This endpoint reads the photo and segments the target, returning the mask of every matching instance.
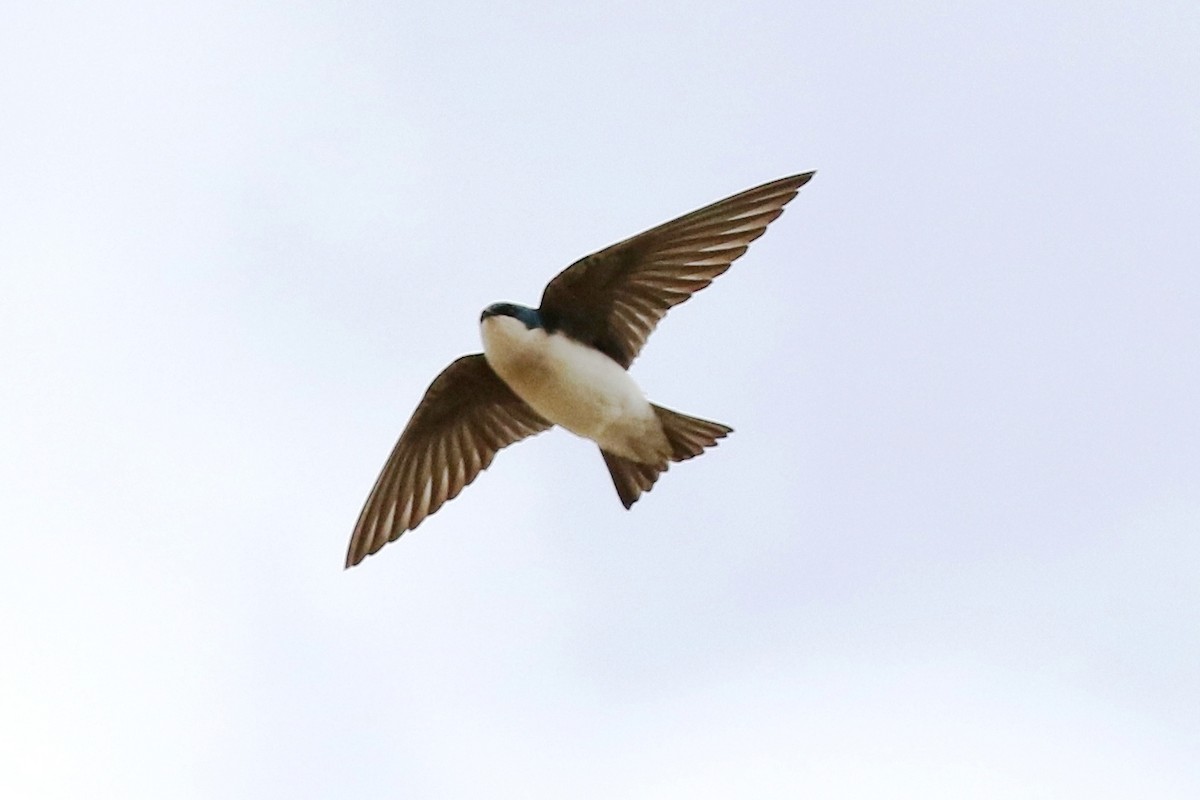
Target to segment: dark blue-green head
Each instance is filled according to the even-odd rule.
[[[542,320],[537,310],[512,303],[503,302],[491,304],[481,312],[480,322],[492,316],[506,316],[514,318],[522,322],[527,329],[542,328]]]

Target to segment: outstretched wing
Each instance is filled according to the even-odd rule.
[[[345,567],[350,568],[405,532],[416,527],[488,468],[498,450],[552,426],[523,401],[495,374],[481,353],[459,357],[433,381],[401,435],[367,499],[350,540]]]
[[[539,312],[547,329],[560,331],[607,354],[627,369],[636,357],[654,328],[670,308],[685,301],[723,272],[748,249],[749,243],[760,236],[814,173],[810,172],[777,180],[735,195],[651,229],[577,261],[554,278],[545,288]]]

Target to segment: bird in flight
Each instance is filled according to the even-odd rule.
[[[484,353],[462,356],[448,366],[430,385],[400,437],[364,504],[349,544],[345,567],[354,566],[434,513],[486,469],[500,449],[557,425],[598,444],[621,502],[628,510],[672,462],[694,458],[733,430],[722,424],[692,417],[650,403],[627,371],[658,322],[673,308],[707,286],[749,248],[815,173],[809,172],[766,183],[687,214],[580,259],[558,274],[545,288],[538,309],[500,302],[483,309],[480,322]]]

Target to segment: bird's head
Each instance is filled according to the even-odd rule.
[[[527,307],[511,303],[504,302],[491,304],[482,311],[480,319],[481,324],[490,317],[511,317],[523,323],[526,328],[531,330],[542,327],[542,322],[538,311]]]

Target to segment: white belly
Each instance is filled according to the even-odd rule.
[[[592,440],[609,452],[643,462],[656,463],[665,458],[670,449],[655,412],[627,371],[606,355],[561,335],[548,335],[541,328],[527,329],[522,322],[508,316],[492,316],[484,319],[481,327],[485,355],[490,365],[517,395],[548,420],[578,435]]]

